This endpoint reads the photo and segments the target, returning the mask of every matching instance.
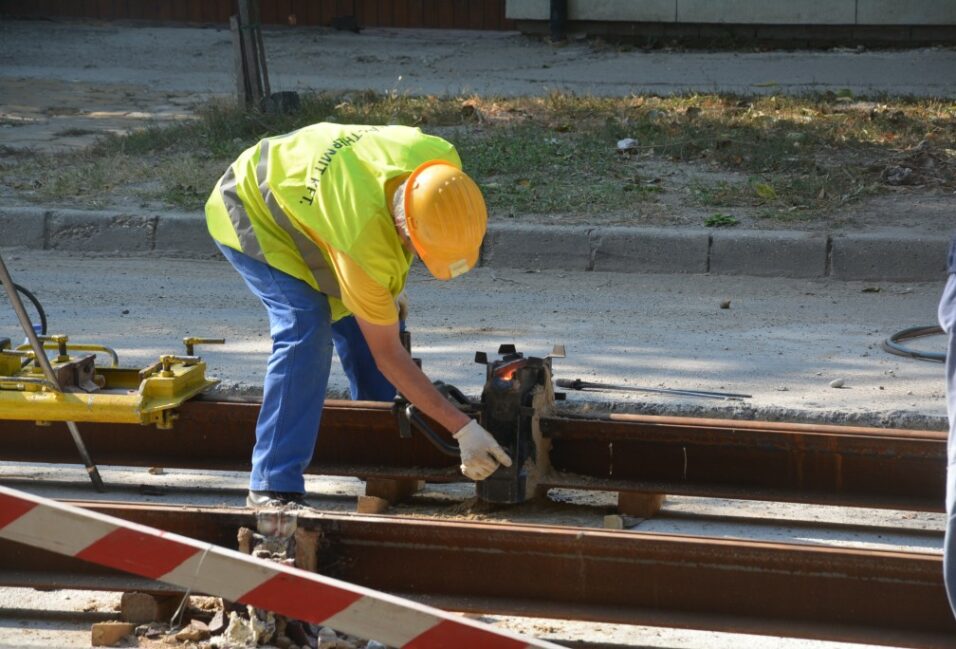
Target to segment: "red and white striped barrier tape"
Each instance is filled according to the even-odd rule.
[[[254,557],[189,538],[88,511],[0,486],[0,537],[188,589],[237,601],[293,618],[329,627],[344,633],[405,649],[562,649],[557,645],[501,630],[427,606],[359,586]]]

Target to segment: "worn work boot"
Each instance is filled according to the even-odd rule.
[[[269,508],[288,508],[292,509],[313,508],[305,499],[303,493],[289,492],[263,491],[259,491],[249,490],[246,502],[247,507],[254,509]]]

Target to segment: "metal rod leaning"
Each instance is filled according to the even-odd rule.
[[[752,395],[740,393],[693,390],[691,389],[677,389],[612,385],[607,384],[583,381],[579,379],[570,380],[566,379],[559,379],[555,382],[558,387],[581,391],[610,391],[647,392],[728,400],[739,400],[753,397]]]
[[[0,279],[26,336],[35,354],[36,361],[41,368],[48,381],[55,386],[58,392],[63,392],[55,373],[33,328],[26,311],[3,260],[0,255]],[[104,492],[105,488],[97,467],[89,455],[75,422],[66,422],[68,428],[76,447],[94,486],[97,491]]]

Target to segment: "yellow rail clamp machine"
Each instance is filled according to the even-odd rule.
[[[41,327],[45,334],[46,320],[41,306],[29,292],[14,283],[4,262],[0,256],[0,283],[26,336],[26,343],[13,350],[10,338],[0,338],[0,419],[34,421],[39,424],[64,421],[95,488],[99,491],[106,490],[101,476],[82,439],[76,422],[125,423],[171,427],[176,417],[175,409],[185,401],[217,383],[205,377],[205,363],[193,353],[197,344],[224,344],[224,339],[185,338],[186,355],[162,355],[157,363],[143,369],[120,368],[116,351],[102,345],[70,344],[67,335],[37,336],[18,291],[22,291],[32,299],[41,319]],[[106,352],[110,357],[110,366],[96,364],[96,354],[87,352]],[[49,359],[47,350],[57,350],[56,360]]]
[[[49,358],[57,383],[47,378],[29,343],[13,348],[8,338],[0,338],[0,419],[46,422],[61,421],[141,424],[167,428],[172,426],[176,416],[175,409],[184,402],[218,383],[218,379],[210,379],[205,376],[206,363],[193,353],[197,345],[223,344],[225,339],[184,338],[186,355],[162,355],[156,363],[142,369],[119,367],[117,353],[109,347],[91,344],[71,344],[67,335],[39,336],[43,349],[58,352]],[[109,363],[97,363],[100,354],[88,352],[98,352],[109,358]]]

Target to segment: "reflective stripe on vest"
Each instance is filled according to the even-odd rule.
[[[243,253],[264,263],[266,259],[253,228],[252,223],[236,190],[236,177],[234,169],[231,164],[220,184],[220,194],[229,217],[236,234]]]
[[[268,184],[268,166],[269,144],[268,140],[262,140],[260,148],[260,157],[256,169],[256,180],[262,198],[276,224],[290,237],[295,248],[315,279],[319,288],[323,293],[341,299],[341,292],[336,278],[317,244],[295,227],[288,216],[277,202]],[[234,167],[230,166],[220,182],[220,195],[236,234],[243,253],[264,263],[268,263],[245,207],[237,191],[237,181]]]
[[[322,292],[337,298],[341,298],[341,293],[337,279],[329,267],[324,255],[315,242],[299,230],[295,226],[276,200],[268,183],[269,147],[269,140],[263,140],[260,144],[260,155],[256,170],[256,178],[262,198],[274,220],[291,238],[296,249],[313,275]]]

